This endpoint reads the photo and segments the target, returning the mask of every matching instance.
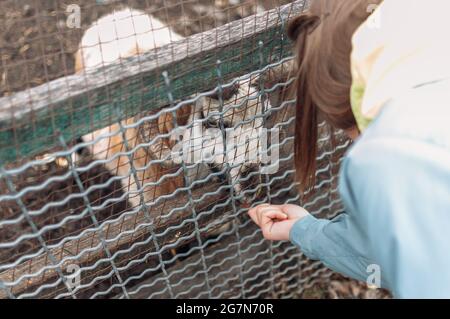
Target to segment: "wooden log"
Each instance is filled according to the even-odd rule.
[[[207,246],[203,251],[205,258],[207,267],[214,266],[208,274],[210,286],[214,286],[221,285],[221,288],[208,291],[201,258],[198,252],[193,254],[189,257],[168,270],[170,277],[169,282],[172,287],[172,294],[181,298],[191,298],[195,296],[202,298],[207,298],[209,291],[213,297],[221,292],[221,298],[227,298],[239,296],[240,290],[239,271],[260,264],[268,255],[264,254],[255,259],[253,258],[262,251],[268,250],[269,242],[265,241],[261,242],[261,235],[248,238],[241,245],[246,245],[240,249],[244,250],[247,246],[254,245],[254,248],[241,252],[241,259],[245,261],[251,260],[252,261],[244,265],[239,264],[239,258],[230,259],[229,257],[238,254],[239,247],[236,243],[237,239],[234,233],[226,236],[217,243]],[[127,290],[134,293],[129,296],[134,299],[145,299],[154,294],[154,298],[171,298],[169,292],[166,288],[166,282],[162,273],[160,273],[150,278],[140,282],[135,286]],[[257,229],[255,225],[251,224],[246,229],[240,229],[239,234],[241,238],[255,233]],[[261,270],[257,267],[244,276],[247,278],[254,276]],[[180,285],[178,284],[183,280],[196,274],[196,276]],[[116,299],[122,297],[121,295],[116,295]],[[226,273],[226,278],[224,275],[218,276],[222,273]]]
[[[142,227],[137,231],[138,225],[150,223],[143,210],[135,214],[127,216],[122,215],[118,220],[113,223],[106,225],[99,230],[93,231],[86,234],[78,239],[70,240],[60,247],[51,249],[50,253],[55,257],[57,262],[68,257],[77,255],[82,251],[101,244],[101,235],[107,240],[115,238],[120,234],[125,233],[116,240],[110,242],[106,245],[112,254],[120,248],[130,244],[137,238],[147,238],[151,231],[149,227]],[[161,233],[169,227],[179,224],[183,220],[192,217],[192,206],[199,213],[215,203],[223,201],[224,193],[220,193],[209,196],[205,196],[205,200],[193,206],[188,205],[184,208],[170,216],[165,217],[161,214],[166,214],[175,208],[184,207],[189,201],[189,195],[185,192],[178,195],[171,200],[167,200],[155,206],[150,208],[150,215],[155,233]],[[6,270],[0,273],[0,282],[11,282],[25,274],[32,274],[51,264],[49,258],[49,254],[44,253],[11,269]],[[36,286],[57,278],[58,274],[56,269],[49,269],[42,275],[23,280],[13,287],[13,292],[17,294]],[[104,249],[101,245],[98,249],[81,255],[78,259],[66,261],[60,268],[64,269],[70,264],[88,264],[100,258],[104,258]],[[187,232],[191,231],[189,227],[185,227],[176,232],[169,232],[167,236],[158,239],[161,246],[174,241]],[[216,183],[210,183],[199,189],[193,190],[193,199],[199,199],[206,193],[215,192],[220,185]],[[202,220],[203,226],[211,221],[208,217]],[[0,298],[6,298],[5,291],[0,291]]]

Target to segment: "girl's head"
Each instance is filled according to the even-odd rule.
[[[291,39],[296,42],[297,66],[297,82],[296,87],[297,103],[295,156],[297,173],[301,189],[306,190],[313,186],[315,179],[318,127],[318,122],[324,120],[337,129],[342,129],[351,134],[357,131],[355,119],[352,112],[350,101],[350,92],[352,80],[351,74],[350,59],[352,48],[352,37],[357,28],[369,17],[374,4],[379,4],[383,0],[313,0],[307,12],[295,18],[289,25],[288,34]]]

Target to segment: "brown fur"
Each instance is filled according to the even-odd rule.
[[[147,187],[143,190],[145,202],[151,201],[161,196],[172,193],[178,188],[183,187],[184,183],[183,173],[178,176],[166,179],[157,186]],[[179,167],[165,167],[160,164],[152,164],[144,171],[138,171],[137,178],[141,187],[146,183],[158,181],[165,175],[173,173],[177,171]],[[121,156],[105,165],[114,175],[125,176],[130,174],[131,165],[128,156]],[[164,134],[168,133],[174,129],[174,119],[172,113],[163,113],[155,122],[159,134]],[[162,154],[152,154],[155,156],[150,156],[145,148],[139,148],[132,156],[132,164],[137,168],[143,167],[149,162],[151,158],[160,158]],[[126,151],[124,141],[121,134],[117,134],[110,138],[108,142],[107,159],[117,153]],[[176,121],[177,125],[182,126],[186,125],[190,115],[193,110],[191,104],[178,109],[176,112]],[[134,148],[140,143],[137,128],[128,128],[125,133],[125,137],[130,148]],[[78,74],[84,71],[84,65],[82,59],[82,52],[80,48],[75,55],[75,69]],[[140,205],[140,199],[138,194],[129,200],[133,206]],[[128,181],[128,185],[122,185],[128,189],[123,190],[129,190],[131,185],[135,183],[133,175],[128,179],[123,179],[123,181]],[[138,47],[130,51],[129,56],[142,53]],[[162,141],[169,148],[173,147],[173,143],[167,138]],[[111,132],[119,130],[119,124],[114,124],[109,127]],[[129,125],[135,122],[135,118],[130,118],[124,121],[124,124]],[[138,185],[134,185],[135,190]]]

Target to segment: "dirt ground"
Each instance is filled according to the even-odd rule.
[[[74,70],[74,56],[83,32],[93,21],[116,8],[122,7],[124,2],[131,7],[144,10],[156,16],[172,26],[179,33],[186,36],[201,32],[254,13],[256,9],[255,1],[241,1],[240,5],[219,6],[226,1],[212,0],[130,0],[125,1],[103,0],[4,0],[0,2],[0,97],[10,95],[15,92],[39,85],[60,77],[73,74]],[[336,276],[329,287],[319,284],[306,291],[301,297],[310,298],[381,298],[390,296],[385,292],[366,289],[364,284]],[[51,188],[32,193],[23,199],[27,209],[39,209],[47,202],[60,200],[75,191],[79,191],[74,179],[71,177],[58,183],[53,183]],[[31,168],[12,181],[17,189],[41,183],[50,177],[64,174],[65,170],[53,163]],[[84,206],[83,200],[78,198],[68,201],[64,207],[49,209],[44,219],[36,221],[39,227],[59,222],[68,213],[79,214]],[[66,236],[75,234],[91,225],[91,221],[87,218],[75,223],[67,223],[64,228],[46,232],[44,239],[47,243],[54,243]],[[33,251],[40,245],[37,241],[28,241],[13,249],[0,251],[0,264],[10,261],[27,252]],[[97,166],[81,176],[84,186],[103,183],[112,177],[103,166]],[[81,28],[68,28],[66,24],[66,7],[71,4],[78,4],[81,9]],[[89,200],[94,204],[120,191],[120,184],[114,183],[108,187],[91,193]],[[99,222],[118,215],[126,209],[127,203],[123,201],[106,207],[97,217]],[[10,241],[30,227],[25,222],[20,225],[0,230],[0,242]],[[16,203],[0,203],[0,219],[8,219],[21,215],[20,208]],[[289,2],[285,0],[266,0],[259,3],[266,9]],[[82,160],[88,164],[91,160],[89,154],[85,154]],[[4,192],[8,187],[1,180],[0,192]]]

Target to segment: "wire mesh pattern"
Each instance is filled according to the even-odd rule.
[[[214,64],[190,65],[190,73],[206,67],[213,76],[203,80],[205,85],[179,98],[189,84],[180,88],[176,78],[181,76],[157,65],[153,68],[164,96],[148,107],[144,96],[149,89],[140,70],[138,85],[125,87],[117,93],[105,84],[109,108],[105,127],[94,126],[95,118],[87,111],[89,134],[66,135],[56,130],[52,136],[56,142],[43,153],[17,156],[15,161],[2,163],[0,174],[0,298],[260,298],[265,297],[284,298],[301,297],[304,290],[320,281],[327,281],[332,274],[317,262],[311,262],[289,243],[268,243],[247,216],[248,207],[267,202],[300,204],[317,216],[331,218],[342,211],[337,191],[337,176],[341,157],[349,144],[341,132],[333,132],[325,123],[320,126],[317,184],[305,201],[298,192],[293,164],[293,151],[296,101],[289,97],[289,89],[295,79],[291,73],[293,60],[289,54],[266,50],[268,45],[255,36],[254,55],[256,59],[249,68],[239,72],[229,71],[230,61],[214,59],[218,53],[213,54]],[[210,4],[222,14],[222,19],[212,18],[222,24],[246,17],[249,22],[263,4],[253,1],[216,1]],[[171,1],[156,2],[145,9],[153,16],[165,11],[165,21],[179,19],[170,16]],[[3,92],[6,109],[10,111],[15,89],[28,91],[32,81],[22,81],[22,86],[9,85]],[[120,103],[127,91],[138,91],[137,108],[131,113],[126,112]],[[204,31],[206,27],[199,23],[181,24],[181,42],[189,34]],[[289,12],[291,4],[277,2],[269,12]],[[130,66],[120,58],[102,70]],[[93,91],[84,90],[85,101],[92,103],[97,88]],[[190,2],[182,1],[172,6],[193,10]],[[241,60],[247,52],[238,50],[229,54]],[[117,1],[105,2],[99,12],[116,5]],[[135,52],[130,63],[136,63],[137,58],[152,58]],[[294,1],[291,5],[304,10],[304,1]],[[53,76],[68,76],[77,68],[72,69]],[[85,62],[82,76],[90,77]],[[206,1],[192,1],[197,5],[209,6]],[[245,38],[233,50],[252,40]],[[170,47],[174,39],[160,46]],[[44,82],[54,79],[47,73]],[[283,26],[287,20],[282,19],[276,22]],[[144,62],[138,61],[136,65],[143,68]],[[200,53],[207,49],[196,47]],[[228,143],[230,135],[234,143]]]

